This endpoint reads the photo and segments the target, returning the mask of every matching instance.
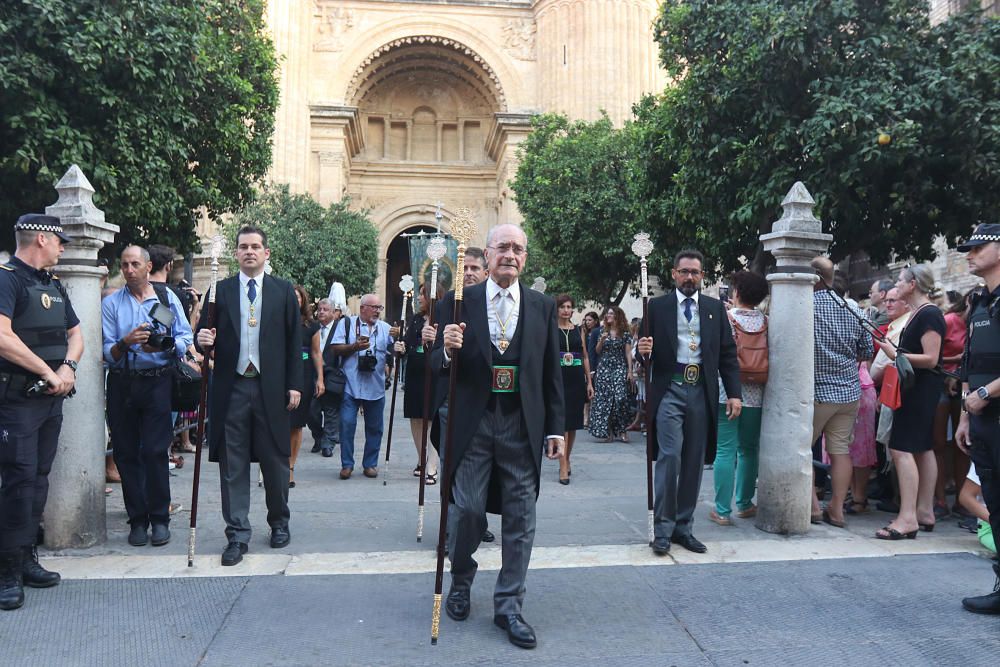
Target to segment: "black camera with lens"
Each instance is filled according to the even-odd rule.
[[[147,346],[163,352],[172,352],[175,348],[175,338],[170,334],[174,320],[174,314],[168,307],[158,303],[151,309],[150,314],[151,324],[147,325],[150,335],[146,342]],[[165,329],[166,333],[160,331],[160,326]]]
[[[377,357],[370,349],[364,354],[358,356],[358,370],[365,372],[374,372],[377,366]]]

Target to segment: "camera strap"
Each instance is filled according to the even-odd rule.
[[[369,337],[373,345],[368,349],[377,355],[378,322],[376,322],[374,326],[370,325],[367,325],[369,330]],[[356,341],[359,336],[360,338],[361,319],[359,315],[355,321],[355,325]]]

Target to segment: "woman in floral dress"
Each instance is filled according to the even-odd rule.
[[[623,442],[628,442],[627,428],[631,422],[633,416],[629,406],[629,386],[634,380],[632,369],[632,340],[624,312],[619,307],[609,307],[605,313],[603,327],[596,346],[598,361],[594,385],[594,393],[590,414],[590,432],[593,437],[609,442],[619,437]]]

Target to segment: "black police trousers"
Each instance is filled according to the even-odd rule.
[[[49,485],[48,478],[56,453],[62,418],[63,397],[47,396],[28,398],[12,390],[6,390],[6,395],[0,395],[0,552],[34,545],[47,499]]]
[[[124,502],[130,525],[169,524],[170,487],[169,482],[169,448],[173,438],[173,425],[171,421],[171,377],[167,374],[157,377],[109,374],[107,403],[114,460],[120,475]]]
[[[1000,410],[992,409],[981,415],[969,415],[971,447],[971,458],[981,482],[982,495],[990,514],[990,523],[994,536],[1000,536]]]

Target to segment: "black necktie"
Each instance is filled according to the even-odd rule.
[[[691,322],[693,316],[691,308],[693,303],[693,299],[689,297],[683,301],[685,311],[684,313],[687,321]]]
[[[255,301],[257,293],[255,279],[251,278],[248,282],[248,298],[251,304]]]

